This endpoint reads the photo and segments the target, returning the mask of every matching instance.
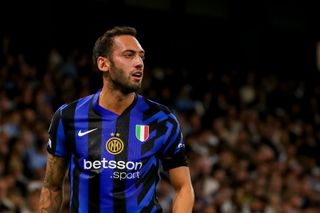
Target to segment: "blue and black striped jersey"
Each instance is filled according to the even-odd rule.
[[[97,93],[80,99],[72,103],[61,106],[54,114],[49,130],[48,152],[56,156],[65,158],[69,160],[70,198],[70,204],[71,212],[92,213],[106,212],[110,213],[139,212],[162,212],[156,197],[156,189],[159,178],[159,170],[161,162],[164,170],[187,165],[187,160],[184,150],[184,144],[179,124],[175,116],[164,106],[138,95],[132,104],[127,108],[123,114],[119,115],[103,108],[98,103],[100,89]]]

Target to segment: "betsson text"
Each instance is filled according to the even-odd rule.
[[[111,160],[109,161],[104,158],[103,157],[101,161],[97,160],[93,161],[91,161],[84,159],[83,162],[83,167],[85,170],[98,169],[104,168],[105,169],[113,169],[124,170],[122,171],[114,171],[112,176],[111,177],[111,178],[123,180],[121,179],[131,179],[140,178],[140,174],[139,170],[140,170],[143,164],[140,162],[126,161],[128,162],[122,161],[117,161]]]

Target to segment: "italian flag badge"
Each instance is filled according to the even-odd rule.
[[[149,126],[147,125],[136,125],[136,138],[142,142],[146,141],[148,139],[149,135]]]

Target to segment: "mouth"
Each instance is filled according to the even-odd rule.
[[[137,72],[133,72],[132,76],[134,80],[141,80],[143,76],[143,72],[141,71],[135,71]]]

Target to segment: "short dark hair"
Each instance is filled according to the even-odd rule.
[[[116,26],[111,29],[108,30],[101,36],[96,40],[93,50],[92,58],[94,67],[98,68],[97,67],[97,59],[99,56],[108,57],[110,56],[110,54],[113,44],[114,37],[122,35],[130,35],[136,37],[136,30],[134,27],[124,26]]]

